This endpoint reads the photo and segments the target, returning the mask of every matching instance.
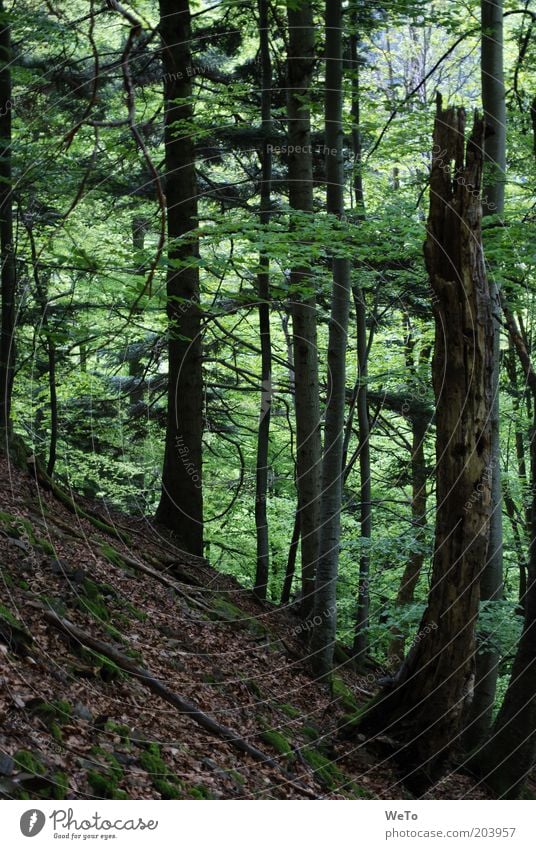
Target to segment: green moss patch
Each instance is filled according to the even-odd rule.
[[[351,690],[339,676],[334,675],[331,684],[333,696],[337,698],[345,709],[349,711],[357,711],[359,707]]]
[[[260,736],[261,740],[283,756],[288,757],[292,754],[293,748],[287,739],[278,731],[272,729],[261,732]]]

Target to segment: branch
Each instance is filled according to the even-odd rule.
[[[170,690],[158,680],[146,669],[135,665],[132,660],[107,643],[96,638],[79,628],[68,620],[60,617],[51,610],[44,610],[44,617],[53,627],[92,650],[108,658],[120,668],[135,678],[157,696],[168,702],[204,729],[221,738],[235,748],[262,763],[275,765],[273,759],[246,741],[229,728],[217,722],[192,703]]]

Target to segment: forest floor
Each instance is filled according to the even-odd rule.
[[[0,558],[2,585],[0,609],[0,798],[281,799],[411,799],[381,740],[371,744],[351,728],[350,719],[376,689],[376,673],[358,676],[343,659],[337,671],[333,693],[308,675],[300,621],[293,612],[258,603],[248,591],[201,560],[185,556],[146,521],[102,514],[102,509],[76,498],[87,516],[77,515],[48,490],[0,456]],[[148,676],[237,734],[231,742],[199,725],[196,712],[185,713],[147,688]],[[466,777],[453,773],[427,793],[427,798],[486,798]],[[84,642],[98,639],[139,671],[133,673]],[[238,749],[245,740],[264,760]],[[68,622],[77,627],[76,636],[68,632]]]

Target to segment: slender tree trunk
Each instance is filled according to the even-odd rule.
[[[143,384],[144,366],[140,356],[129,355],[128,362],[128,373],[132,381],[129,391],[129,419],[139,418],[139,409],[144,399],[144,388]],[[143,252],[145,244],[145,235],[149,228],[149,222],[144,216],[135,216],[132,220],[132,245],[135,252]],[[135,495],[129,499],[133,511],[139,511],[139,506],[145,486],[145,477],[143,469],[132,476],[132,484],[135,488]],[[135,272],[140,275],[145,271],[143,262],[136,267]],[[133,311],[132,316],[138,318],[142,313],[142,309],[137,307]]]
[[[503,61],[503,0],[481,0],[482,49],[481,56],[482,95],[486,132],[484,145],[485,157],[483,195],[483,214],[502,216],[504,212],[505,148],[506,118]],[[493,403],[491,414],[492,440],[491,475],[492,479],[492,509],[486,566],[481,578],[480,597],[483,602],[493,603],[502,597],[503,565],[501,468],[500,463],[500,306],[497,286],[492,269],[489,279],[494,316],[493,369],[492,383]],[[465,741],[470,749],[484,738],[491,724],[500,658],[498,651],[489,643],[477,654],[474,697],[469,717]]]
[[[357,660],[363,660],[368,649],[368,632],[370,605],[369,580],[370,562],[369,548],[372,532],[371,462],[370,455],[370,429],[368,407],[368,344],[365,293],[356,281],[352,288],[356,319],[358,382],[356,401],[359,440],[360,494],[360,529],[362,545],[359,564],[359,579],[355,631],[353,649]],[[351,19],[350,54],[352,77],[352,143],[354,159],[353,186],[358,219],[365,218],[364,193],[362,175],[362,148],[360,119],[359,50],[359,36],[357,31],[358,13],[354,4],[351,9]]]
[[[41,325],[45,336],[48,364],[49,401],[50,411],[50,435],[48,457],[46,470],[49,477],[53,477],[57,454],[57,446],[59,433],[58,426],[58,412],[56,370],[57,354],[54,336],[51,331],[48,316],[48,285],[43,281],[31,221],[25,223],[30,245],[31,257],[36,299],[41,311]]]
[[[11,422],[11,402],[15,356],[15,310],[16,276],[13,235],[12,182],[12,92],[10,67],[12,59],[10,29],[5,10],[4,3],[0,0],[0,199],[0,248],[1,270],[1,305],[2,309],[0,337],[0,433],[3,439],[9,437]]]
[[[412,445],[411,468],[412,490],[412,525],[417,543],[421,544],[426,522],[426,507],[427,503],[426,480],[426,470],[424,450],[424,440],[427,426],[419,419],[413,419],[412,424]],[[423,565],[424,557],[421,549],[412,552],[403,573],[396,600],[396,608],[403,608],[413,603],[415,592]],[[402,661],[404,654],[404,650],[406,634],[398,628],[389,648],[389,656]]]
[[[420,781],[431,781],[460,735],[464,709],[471,691],[474,674],[475,625],[478,614],[480,575],[487,551],[491,493],[490,489],[491,433],[490,422],[493,325],[489,290],[482,257],[480,193],[484,123],[476,116],[472,134],[464,152],[465,112],[456,108],[443,110],[439,100],[434,132],[434,153],[431,176],[430,207],[425,255],[432,290],[436,330],[433,377],[436,400],[437,506],[435,548],[431,588],[417,639],[391,685],[370,705],[361,724],[365,731],[377,733],[383,729],[403,743],[401,758]]]
[[[165,155],[169,269],[167,279],[167,304],[169,324],[169,354],[168,409],[161,498],[157,511],[157,519],[176,533],[187,551],[197,555],[203,555],[202,440],[203,420],[202,351],[200,320],[198,254],[198,237],[192,233],[197,229],[197,191],[194,142],[192,122],[191,41],[190,9],[188,0],[160,0],[160,27],[165,88],[166,119],[165,124]]]
[[[525,616],[524,627],[512,668],[511,678],[499,713],[485,743],[474,752],[467,765],[468,769],[479,777],[500,798],[519,798],[526,777],[533,768],[536,755],[536,417],[535,413],[531,436],[531,534],[528,570],[528,584],[525,599]],[[536,375],[524,342],[513,317],[503,302],[507,325],[532,393],[536,412]]]
[[[363,290],[355,285],[353,291],[356,317],[359,381],[356,404],[357,408],[359,441],[360,449],[359,455],[360,475],[360,524],[362,547],[359,565],[359,582],[354,643],[354,652],[358,661],[363,660],[368,649],[368,633],[370,602],[369,582],[370,560],[369,547],[372,535],[372,503],[371,480],[370,437],[367,384],[368,372],[368,354],[366,316],[366,307]]]
[[[324,449],[322,471],[321,532],[314,607],[315,615],[311,646],[313,667],[318,676],[331,673],[336,633],[336,586],[337,582],[340,538],[340,520],[342,505],[344,422],[346,402],[346,353],[351,282],[351,268],[349,259],[336,257],[332,261],[333,284],[328,346],[328,392],[325,419]],[[341,220],[344,214],[343,107],[343,71],[342,0],[327,0],[325,16],[326,31],[325,118],[327,200],[327,212]]]
[[[262,391],[257,446],[255,518],[257,546],[257,559],[254,592],[261,599],[266,599],[270,565],[269,548],[269,532],[267,514],[268,465],[269,451],[270,418],[272,397],[271,372],[272,368],[271,355],[269,270],[270,266],[269,256],[262,251],[259,259],[260,269],[258,274],[259,320],[261,348],[261,381]],[[262,179],[260,193],[260,226],[267,226],[270,220],[272,159],[269,139],[272,126],[271,104],[272,94],[272,67],[269,40],[269,0],[258,0],[261,66],[261,116],[263,130],[266,136],[263,142],[261,157],[262,167]]]
[[[297,553],[300,536],[300,512],[298,507],[296,510],[293,529],[287,562],[280,604],[288,604],[290,600],[293,579],[294,577]]]
[[[317,337],[316,298],[314,292],[314,274],[310,267],[302,266],[291,269],[292,314],[295,384],[296,431],[297,441],[297,474],[296,478],[300,516],[302,588],[302,614],[307,617],[312,610],[315,582],[315,573],[318,557],[321,479],[321,448]],[[293,151],[288,158],[289,197],[291,209],[312,215],[313,209],[313,186],[310,109],[306,101],[310,96],[315,57],[315,35],[311,2],[305,0],[296,8],[296,2],[288,3],[289,46],[288,65],[288,144]]]

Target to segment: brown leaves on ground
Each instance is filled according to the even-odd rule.
[[[232,578],[218,574],[201,560],[183,555],[165,533],[140,520],[101,516],[130,541],[122,542],[60,504],[54,496],[0,457],[0,545],[3,586],[0,607],[0,798],[184,798],[240,799],[317,798],[409,798],[390,760],[367,747],[364,737],[348,730],[352,712],[365,702],[374,682],[360,678],[344,662],[338,671],[340,685],[333,696],[309,676],[297,617],[290,611],[259,603]],[[50,627],[43,617],[43,604],[129,656],[153,676],[274,759],[272,764],[258,764],[148,692],[142,683]],[[467,780],[453,774],[432,791],[431,798],[480,798]],[[134,568],[133,559],[168,577],[168,585]]]

